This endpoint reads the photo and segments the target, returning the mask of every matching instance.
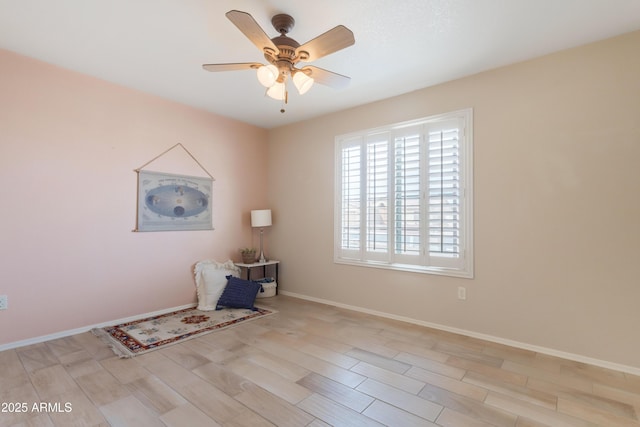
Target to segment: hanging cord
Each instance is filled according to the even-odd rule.
[[[187,153],[204,172],[215,182],[215,179],[204,167],[181,143],[178,143],[163,152],[144,164],[138,168],[133,170],[138,173],[144,168],[156,160],[175,148],[179,146]]]

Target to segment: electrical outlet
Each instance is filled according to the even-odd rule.
[[[8,308],[8,297],[5,295],[0,295],[0,310],[4,310]]]
[[[464,287],[458,287],[458,291],[457,292],[459,301],[460,300],[466,300],[466,288]]]

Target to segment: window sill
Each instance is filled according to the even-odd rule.
[[[357,266],[362,267],[377,268],[425,274],[429,274],[453,277],[471,279],[475,278],[473,272],[465,270],[440,267],[433,267],[404,264],[393,264],[370,261],[363,261],[350,259],[336,258],[333,263],[339,264]]]

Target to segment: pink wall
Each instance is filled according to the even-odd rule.
[[[0,295],[9,295],[9,310],[0,311],[0,345],[148,312],[196,302],[191,266],[200,259],[239,259],[238,248],[257,243],[249,225],[249,210],[265,207],[267,190],[266,157],[266,130],[258,128],[0,50],[0,268]],[[213,231],[134,233],[136,210],[136,169],[178,142],[182,143],[216,179],[213,186]],[[150,170],[195,175],[204,175],[183,151],[177,149],[148,166]]]

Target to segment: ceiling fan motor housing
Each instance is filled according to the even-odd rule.
[[[277,67],[280,75],[277,81],[281,82],[289,76],[290,76],[297,62],[304,58],[303,55],[296,55],[296,50],[300,45],[297,41],[285,35],[295,26],[295,21],[290,15],[284,14],[273,15],[272,22],[273,26],[281,35],[271,39],[274,45],[278,48],[279,52],[277,55],[269,49],[264,52],[265,59]]]

